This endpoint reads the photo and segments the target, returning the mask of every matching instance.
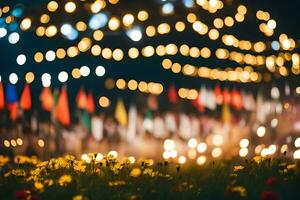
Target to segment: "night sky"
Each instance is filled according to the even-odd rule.
[[[87,89],[93,90],[96,98],[103,94],[118,96],[131,95],[131,91],[120,91],[115,89],[112,91],[107,91],[104,86],[104,82],[106,78],[124,78],[126,81],[130,79],[161,82],[165,87],[165,92],[169,84],[175,83],[176,87],[199,88],[203,82],[211,87],[218,83],[222,86],[244,88],[257,91],[257,89],[269,88],[274,83],[281,85],[286,82],[290,83],[295,88],[299,82],[297,76],[293,75],[286,77],[279,77],[273,76],[272,82],[250,83],[243,83],[221,82],[198,78],[186,77],[181,74],[174,74],[170,71],[164,70],[161,66],[161,62],[164,57],[155,56],[150,58],[146,58],[141,56],[138,59],[132,60],[125,56],[121,62],[117,62],[113,60],[106,60],[100,57],[95,57],[88,53],[82,53],[74,58],[58,59],[52,62],[43,61],[42,63],[38,64],[33,61],[33,56],[36,51],[40,51],[44,53],[48,50],[54,50],[60,47],[66,47],[76,43],[79,41],[69,41],[63,38],[59,33],[54,38],[37,37],[32,30],[26,32],[18,31],[20,33],[20,41],[13,45],[7,42],[7,37],[0,39],[1,53],[0,52],[1,69],[0,73],[2,77],[3,82],[8,81],[8,77],[10,73],[14,72],[19,75],[18,89],[21,90],[24,84],[24,76],[27,71],[34,71],[36,79],[32,84],[32,92],[39,92],[42,87],[40,79],[41,74],[46,72],[52,74],[52,87],[60,87],[61,85],[57,79],[57,75],[60,71],[64,70],[70,73],[73,68],[85,65],[89,66],[91,70],[90,76],[75,80],[69,75],[68,85],[71,98],[75,96],[77,90],[82,84]],[[230,6],[226,2],[223,9],[216,14],[212,15],[200,8],[196,12],[201,20],[210,26],[215,17],[221,17],[232,15],[239,4],[245,4],[248,9],[247,15],[245,23],[241,23],[231,28],[225,28],[219,33],[224,34],[229,33],[234,35],[241,39],[245,39],[255,41],[271,41],[277,39],[281,33],[285,33],[296,40],[300,37],[300,15],[299,13],[300,1],[296,0],[247,0],[245,1],[233,1]],[[143,37],[142,41],[134,42],[127,37],[123,31],[118,31],[112,34],[106,27],[104,30],[105,35],[102,41],[98,42],[101,47],[120,48],[126,51],[132,46],[139,47],[150,45],[156,46],[160,44],[174,43],[180,45],[185,43],[191,46],[208,47],[214,52],[215,49],[225,47],[220,40],[214,41],[209,40],[207,36],[200,36],[193,32],[189,26],[189,30],[182,33],[174,32],[170,34],[152,38]],[[110,13],[118,16],[122,16],[126,13],[137,13],[137,10],[146,9],[150,14],[150,19],[142,25],[158,24],[164,22],[172,23],[181,19],[185,21],[187,11],[179,0],[175,4],[175,15],[166,17],[161,16],[159,13],[160,6],[159,1],[151,0],[121,0],[119,4],[106,8]],[[0,2],[0,6],[7,5],[15,5],[21,2],[25,8],[25,14],[16,21],[20,21],[24,17],[29,17],[37,19],[43,13],[47,13],[46,4],[49,1],[40,0],[28,1],[19,1],[7,0]],[[275,33],[272,37],[267,38],[258,29],[259,22],[255,19],[255,14],[258,9],[270,12],[272,18],[276,19],[277,25]],[[82,8],[78,8],[74,14],[67,14],[60,10],[49,15],[53,16],[51,24],[55,24],[59,26],[63,23],[67,22],[71,23],[80,19],[86,22],[91,14]],[[205,65],[217,67],[239,66],[234,62],[214,59],[215,55],[208,59],[196,59],[184,57],[178,55],[173,57],[173,60],[183,63],[190,63],[199,66]],[[99,65],[103,65],[106,69],[106,73],[104,77],[97,77],[93,70]],[[27,60],[26,64],[22,66],[18,66],[16,62],[16,56],[22,53],[27,56]],[[92,37],[92,29],[79,36],[79,38],[86,36]],[[267,69],[261,68],[261,73]],[[295,50],[299,53],[299,48]],[[64,1],[58,1],[60,4]]]

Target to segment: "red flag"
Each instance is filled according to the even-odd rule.
[[[44,88],[41,93],[40,96],[40,100],[42,105],[41,105],[43,109],[49,112],[51,112],[54,105],[54,101],[53,96],[49,87],[44,87]]]
[[[95,106],[93,94],[94,93],[90,92],[89,93],[87,97],[87,109],[90,114],[93,114],[95,111]]]
[[[192,101],[192,104],[197,108],[199,112],[204,112],[205,110],[205,108],[202,102],[201,101],[201,94],[199,90],[198,97]]]
[[[5,107],[4,93],[3,86],[2,82],[0,82],[0,109],[4,109]]]
[[[236,110],[240,110],[241,109],[243,105],[243,101],[241,93],[238,90],[234,89],[233,88],[231,100],[232,105]]]
[[[78,108],[83,109],[87,109],[87,97],[85,92],[83,88],[81,87],[78,92],[76,99],[77,105]]]
[[[176,104],[177,102],[177,97],[178,99],[177,94],[177,93],[176,89],[174,85],[172,85],[169,87],[168,96],[169,100],[172,104]]]
[[[16,120],[18,116],[18,103],[16,102],[12,103],[10,103],[8,104],[8,108],[10,112],[10,118],[11,120],[16,121]]]
[[[216,97],[217,104],[220,105],[223,103],[223,96],[222,91],[220,85],[216,85],[214,89],[214,93]]]
[[[26,83],[23,90],[20,100],[20,107],[24,110],[30,110],[31,108],[32,103],[31,101],[31,97],[30,88],[29,84]]]
[[[58,121],[62,124],[66,126],[70,125],[70,116],[69,107],[67,91],[66,87],[64,86],[61,91],[57,104],[55,112],[55,116]]]
[[[226,87],[223,91],[223,104],[226,104],[230,105],[231,100],[231,96],[230,92]]]
[[[147,100],[149,108],[153,110],[157,110],[158,108],[158,101],[156,96],[152,94],[149,94],[148,98],[148,102]]]

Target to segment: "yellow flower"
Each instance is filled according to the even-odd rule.
[[[86,166],[83,161],[80,160],[80,161],[75,162],[74,165],[74,170],[80,172],[85,172],[86,168]]]
[[[260,156],[256,156],[252,159],[258,164],[262,161],[262,157]]]
[[[81,195],[77,195],[73,197],[72,200],[80,200],[87,199],[85,198]]]
[[[135,168],[130,172],[130,176],[134,177],[138,177],[141,173],[141,170],[139,168]]]
[[[240,166],[234,166],[234,172],[240,171],[240,170],[244,169],[244,166],[238,165]]]
[[[43,191],[44,187],[44,185],[40,182],[35,182],[34,185],[35,189],[41,191]]]
[[[70,183],[71,183],[72,179],[73,178],[69,175],[62,175],[59,179],[58,181],[59,185],[64,186]]]
[[[245,197],[247,194],[246,189],[244,187],[240,186],[236,186],[232,188],[231,187],[231,191],[236,192],[238,192],[241,197]]]
[[[108,186],[119,186],[124,185],[127,183],[125,181],[121,180],[117,180],[115,181],[110,181],[108,182]]]
[[[287,169],[292,169],[296,168],[296,164],[289,164],[288,166],[287,164]]]
[[[8,163],[10,159],[9,158],[9,157],[1,155],[0,156],[0,167],[4,167],[3,166],[7,164],[5,163]]]
[[[52,186],[53,184],[53,180],[51,179],[47,179],[46,181],[45,179],[45,184],[49,185],[47,186]]]

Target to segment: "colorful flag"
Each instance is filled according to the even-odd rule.
[[[231,114],[229,105],[226,103],[224,103],[222,107],[222,117],[223,123],[228,124],[231,122]]]
[[[0,82],[0,110],[5,108],[5,103],[4,94],[3,85],[1,81]]]
[[[231,103],[234,109],[239,110],[241,109],[243,105],[243,101],[241,93],[238,90],[234,89],[232,91]]]
[[[91,91],[88,93],[87,100],[87,109],[90,114],[96,113],[95,112],[95,106],[93,94]]]
[[[115,113],[115,117],[120,124],[124,126],[128,125],[127,124],[128,119],[127,118],[127,114],[125,106],[122,99],[118,99],[116,106]]]
[[[132,142],[136,135],[137,129],[137,110],[135,106],[133,105],[131,105],[129,109],[128,118],[128,123],[127,134],[126,138],[128,142]]]
[[[31,99],[31,95],[30,88],[29,84],[26,83],[23,90],[20,100],[20,107],[24,110],[30,110],[32,105]]]
[[[7,91],[6,98],[7,105],[10,112],[10,117],[14,122],[17,118],[18,114],[18,98],[17,91],[15,85],[8,83],[6,91]]]
[[[174,85],[170,85],[168,92],[168,96],[169,100],[172,104],[176,104],[178,99],[177,94],[177,93],[176,89]]]
[[[220,85],[216,85],[214,89],[214,93],[216,97],[216,101],[218,105],[221,105],[223,102],[223,96],[222,91]]]
[[[97,141],[99,142],[103,137],[103,129],[104,127],[103,122],[103,118],[98,116],[93,116],[91,120],[92,134],[96,140]]]
[[[196,99],[192,100],[192,104],[196,107],[199,112],[204,112],[205,110],[205,108],[202,101],[201,96],[201,90],[199,90],[198,95],[198,97]]]
[[[85,92],[83,88],[81,87],[78,92],[77,95],[76,99],[77,107],[81,109],[85,109],[83,110],[87,109],[87,97]]]
[[[42,108],[46,111],[51,112],[53,107],[54,107],[54,99],[51,91],[49,87],[44,87],[44,88],[41,93],[40,95],[40,99]]]
[[[55,116],[58,121],[63,125],[67,126],[70,125],[70,117],[69,106],[68,99],[67,90],[65,86],[64,85],[59,96],[55,112]]]
[[[229,105],[231,101],[231,96],[230,92],[226,87],[223,91],[223,104],[228,104]]]
[[[148,95],[148,99],[147,101],[148,105],[151,110],[157,110],[158,108],[158,103],[157,96],[152,94],[150,94]]]
[[[91,132],[91,120],[89,114],[87,110],[83,110],[81,114],[81,121],[85,129],[89,132]]]

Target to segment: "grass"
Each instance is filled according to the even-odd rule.
[[[138,199],[211,199],[261,199],[266,200],[289,199],[300,199],[300,193],[299,189],[300,181],[300,167],[298,163],[285,157],[269,158],[256,157],[249,160],[234,159],[230,160],[219,160],[208,163],[202,166],[188,164],[180,165],[176,163],[164,161],[155,163],[151,160],[144,160],[132,163],[127,158],[120,162],[111,157],[105,157],[100,161],[95,160],[96,154],[89,154],[90,158],[89,162],[75,159],[72,155],[44,161],[40,161],[34,157],[29,158],[24,156],[18,156],[10,160],[8,157],[0,156],[0,199],[72,199],[76,200],[85,199],[127,199],[131,200]]]

